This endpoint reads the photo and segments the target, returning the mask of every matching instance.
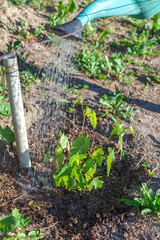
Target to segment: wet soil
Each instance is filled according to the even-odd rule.
[[[121,160],[117,159],[112,166],[110,177],[106,177],[105,169],[102,173],[104,184],[102,188],[91,192],[85,191],[80,192],[76,191],[69,192],[64,189],[57,188],[53,185],[46,186],[35,174],[36,168],[40,163],[34,159],[33,164],[34,168],[28,172],[19,168],[15,143],[10,144],[0,139],[0,217],[10,214],[15,207],[26,216],[32,216],[32,221],[26,230],[30,230],[43,228],[45,235],[43,239],[93,240],[109,239],[122,240],[134,239],[145,240],[156,240],[160,239],[160,219],[154,214],[143,216],[140,213],[140,209],[129,207],[118,201],[118,199],[125,198],[133,198],[140,195],[139,187],[143,181],[155,191],[160,188],[160,171],[159,167],[160,153],[160,84],[153,82],[149,86],[145,86],[146,76],[138,75],[132,80],[132,84],[127,86],[121,81],[110,81],[106,82],[89,78],[80,72],[76,71],[70,75],[70,80],[77,84],[88,84],[89,88],[82,91],[84,99],[92,109],[99,111],[99,100],[101,96],[115,90],[115,83],[124,94],[126,102],[138,109],[134,116],[135,120],[131,123],[137,134],[134,137],[128,133],[124,136],[124,148],[128,153]],[[4,22],[9,18],[16,22],[21,18],[28,21],[33,28],[48,23],[46,11],[38,12],[29,7],[13,6],[9,5],[6,0],[2,0],[0,4],[0,20]],[[25,101],[31,108],[32,112],[25,108],[25,113],[27,125],[30,148],[32,149],[31,143],[35,133],[33,128],[38,106],[36,95],[38,94],[37,85],[33,85],[30,92],[23,92],[23,97]],[[94,141],[93,144],[100,144],[104,138],[110,134],[112,121],[111,119],[102,119],[94,133],[90,125],[86,125],[85,130],[88,134],[94,134]],[[76,107],[73,119],[68,113],[65,123],[63,127],[69,135],[71,139],[80,131],[81,121],[81,109]],[[19,39],[4,24],[0,22],[0,36],[1,56],[6,49],[5,45],[8,41]],[[121,31],[114,36],[116,42],[120,35],[124,38],[129,33],[125,30],[131,27],[118,19],[113,25]],[[155,169],[155,176],[150,176],[147,170],[141,165],[146,161],[151,164],[150,169]],[[159,64],[159,56],[155,57],[150,57],[145,61],[148,65],[152,59],[153,66],[157,68]],[[2,127],[6,124],[12,125],[11,118],[3,118],[1,122]],[[32,59],[38,59],[41,53],[33,52]],[[45,170],[41,164],[41,169],[45,175]],[[123,121],[126,127],[130,123]],[[55,161],[52,166],[54,172]],[[117,144],[114,141],[109,144]]]

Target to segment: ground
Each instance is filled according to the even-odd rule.
[[[9,215],[15,207],[26,216],[32,216],[31,224],[27,228],[27,230],[38,229],[43,228],[46,236],[43,239],[105,239],[137,239],[148,240],[152,239],[156,240],[160,239],[160,219],[154,214],[142,216],[139,208],[127,207],[124,203],[120,203],[117,199],[126,198],[133,198],[140,194],[139,186],[144,182],[155,191],[160,188],[159,168],[160,150],[160,86],[158,82],[153,81],[146,86],[146,75],[139,72],[130,65],[131,71],[135,71],[135,76],[131,84],[126,85],[121,79],[117,80],[110,79],[106,81],[89,77],[81,71],[77,70],[71,73],[70,79],[80,84],[87,84],[90,88],[82,90],[84,100],[93,110],[99,110],[99,98],[110,91],[114,92],[116,84],[125,97],[125,102],[129,103],[131,107],[137,108],[132,125],[136,133],[134,136],[128,133],[124,138],[124,149],[129,153],[120,160],[116,160],[112,166],[110,177],[107,177],[105,172],[102,173],[104,184],[102,188],[98,190],[80,192],[75,190],[69,192],[63,188],[57,188],[53,185],[45,186],[44,182],[39,181],[33,170],[27,173],[19,168],[18,160],[16,150],[15,143],[11,144],[3,140],[0,140],[0,189],[1,193],[0,200],[0,216]],[[3,23],[11,21],[19,25],[19,19],[27,20],[33,29],[43,24],[47,26],[49,13],[44,10],[38,11],[30,7],[10,5],[6,0],[2,0],[0,4],[0,38],[0,57],[7,51],[6,44],[10,41],[14,41],[20,38]],[[36,95],[39,95],[37,85],[33,84],[30,91],[23,91],[24,102],[33,110],[29,111],[25,106],[25,113],[27,125],[29,142],[32,154],[33,151],[34,127],[34,122],[37,115],[37,100]],[[90,126],[85,126],[85,131],[94,134],[94,144],[100,144],[104,138],[109,134],[111,128],[112,120],[107,118],[102,119],[94,133]],[[112,37],[116,43],[120,37],[124,38],[129,36],[131,26],[122,19],[118,19],[111,23],[114,26],[115,32]],[[77,108],[74,118],[67,114],[65,126],[72,133],[70,139],[80,131],[81,117],[80,108]],[[142,62],[155,69],[159,68],[159,55],[157,56],[150,56]],[[37,62],[39,58],[42,59],[41,52],[31,48],[31,60]],[[150,170],[156,169],[154,176],[150,176],[148,170],[141,165],[147,161],[150,165]],[[2,127],[7,124],[12,125],[11,117],[4,117],[1,121]],[[114,45],[107,50],[108,55],[115,51]],[[33,38],[31,43],[23,42],[27,46],[38,40]],[[38,168],[38,164],[33,158],[33,166]],[[129,125],[127,121],[122,120],[125,126]],[[155,50],[160,51],[159,46],[155,46]],[[46,31],[41,35],[45,39]],[[138,61],[142,61],[142,57],[138,57]],[[109,144],[116,144],[114,141]]]

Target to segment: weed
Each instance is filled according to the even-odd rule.
[[[33,74],[28,70],[24,71],[21,71],[20,74],[20,78],[22,85],[22,89],[26,89],[24,90],[29,91],[31,87],[31,83],[35,82],[35,83],[39,84],[39,80],[35,78],[34,74]]]
[[[115,92],[113,93],[110,92],[111,97],[110,95],[109,97],[106,95],[102,96],[102,97],[100,100],[100,102],[105,109],[105,113],[100,116],[101,117],[107,116],[111,117],[114,121],[118,121],[113,117],[117,116],[125,120],[127,120],[131,122],[133,121],[133,117],[131,116],[138,110],[135,108],[130,108],[128,104],[129,103],[124,103],[122,100],[124,99],[124,95],[119,90],[117,86],[115,86]]]
[[[75,59],[75,63],[77,63],[79,69],[83,70],[85,73],[92,77],[98,78],[106,80],[108,74],[109,75],[113,75],[119,77],[124,71],[126,67],[124,62],[123,61],[123,55],[121,52],[117,53],[113,53],[110,58],[107,56],[103,54],[105,47],[100,48],[100,44],[101,43],[97,42],[97,46],[93,49],[89,44],[86,48],[86,46],[82,46],[82,48],[79,54]]]
[[[5,53],[10,53],[14,51],[16,52],[17,50],[21,49],[25,48],[24,47],[21,41],[19,40],[14,41],[16,42],[10,41],[8,41],[10,42],[6,44],[7,48],[7,52],[6,50]],[[26,53],[22,51],[20,53],[16,53],[19,63],[20,63],[24,64],[22,65],[25,66],[25,64],[29,55],[29,53]]]
[[[54,13],[54,12],[49,15],[49,17],[50,27],[54,27],[58,25],[60,25],[66,22],[64,21],[67,20],[68,17],[76,11],[77,11],[78,7],[78,5],[76,1],[77,0],[69,0],[69,6],[63,3],[63,1],[61,1],[57,4],[59,4],[57,7],[57,14]],[[52,6],[55,7],[55,6],[52,2]]]
[[[0,233],[3,240],[10,239],[16,239],[14,240],[23,239],[33,239],[37,240],[42,238],[43,237],[41,233],[43,232],[43,229],[39,230],[34,230],[27,233],[25,232],[25,228],[29,223],[31,221],[31,217],[29,217],[25,218],[23,214],[19,213],[19,212],[16,208],[12,210],[12,215],[4,216],[4,217],[0,219]],[[17,230],[18,234],[13,233],[13,232],[16,228]]]
[[[39,37],[41,33],[44,26],[44,25],[40,26],[39,26],[36,28],[35,29],[33,34],[35,38],[36,36],[36,38]]]
[[[156,34],[160,33],[160,29],[159,20],[160,14],[157,14],[153,16],[152,27],[152,31],[151,29],[152,34]]]
[[[28,21],[23,21],[21,18],[20,21],[20,26],[17,27],[15,24],[11,23],[7,23],[8,28],[16,35],[22,40],[18,42],[22,43],[20,42],[22,41],[26,42],[29,43],[36,39],[35,38],[39,37],[44,26],[44,25],[38,27],[34,29],[33,33],[31,33],[31,27],[29,25]],[[14,41],[17,42],[19,41]]]
[[[131,38],[129,39],[120,39],[120,40],[124,45],[128,47],[127,49],[129,53],[134,55],[135,56],[143,56],[143,59],[147,58],[149,56],[153,55],[157,55],[158,53],[158,52],[153,50],[152,48],[156,45],[156,41],[155,38],[151,38],[150,40],[150,30],[143,30],[143,31],[139,36],[138,33],[135,31],[137,30],[136,28],[132,30]]]
[[[75,63],[77,63],[79,69],[83,70],[85,73],[92,77],[101,78],[105,80],[106,79],[106,75],[104,72],[104,71],[106,68],[106,62],[104,58],[103,59],[103,54],[102,52],[97,50],[97,49],[90,50],[88,45],[87,47],[83,46],[82,46],[82,49],[75,59]]]
[[[83,31],[83,38],[85,39],[87,37],[93,37],[94,36],[96,31],[97,31],[98,26],[99,25],[95,23],[95,20],[93,20],[93,23],[95,24],[91,24],[91,22],[88,22],[85,29]]]
[[[148,162],[146,162],[141,165],[146,168],[151,166],[150,165]]]
[[[150,176],[154,176],[156,173],[156,171],[155,171],[157,168],[151,170],[150,168],[150,164],[147,162],[146,162],[141,165],[145,168],[146,168],[146,169]]]
[[[5,94],[8,92],[5,89],[5,85],[4,70],[5,72],[4,67],[1,67],[0,70],[0,75],[1,73],[0,80],[1,78],[0,87],[0,121],[3,116],[11,116],[11,111],[10,104],[2,101],[8,99],[8,94]],[[12,129],[8,126],[7,126],[4,128],[3,129],[0,125],[0,138],[2,138],[6,141],[11,143],[15,141],[15,135]]]
[[[139,65],[141,70],[145,72],[147,74],[146,81],[147,79],[147,83],[151,83],[151,81],[160,82],[160,71],[159,69],[155,70],[154,71],[152,61],[149,67],[149,65],[146,65],[142,63]]]
[[[126,68],[125,63],[123,61],[123,54],[120,52],[116,53],[113,53],[110,60],[109,60],[108,56],[105,56],[106,61],[107,65],[108,72],[109,72],[113,75],[119,76],[123,73]]]
[[[78,94],[79,92],[79,90],[86,89],[90,88],[89,87],[87,84],[83,84],[85,85],[81,84],[73,85],[73,86],[69,88],[68,89],[66,84],[65,83],[62,87],[64,91],[65,90],[66,95],[69,96],[71,94],[75,94],[73,93]]]
[[[157,191],[154,195],[152,189],[148,189],[146,183],[142,183],[142,187],[140,187],[140,189],[142,193],[142,197],[136,198],[133,199],[135,200],[125,199],[121,199],[118,201],[124,202],[128,206],[142,207],[144,208],[141,212],[142,215],[145,215],[152,212],[156,214],[160,217],[160,189],[158,190]]]

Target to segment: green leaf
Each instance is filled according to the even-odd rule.
[[[143,215],[147,215],[148,213],[152,213],[152,210],[148,208],[146,208],[142,210],[141,213]]]
[[[114,161],[113,156],[114,150],[112,150],[112,151],[109,155],[107,159],[107,175],[109,178],[109,173],[110,175],[112,161]]]
[[[86,179],[87,182],[91,180],[92,179],[94,174],[95,174],[96,170],[96,165],[94,165],[92,169],[92,167],[87,171],[85,175]]]
[[[79,102],[80,98],[77,98],[74,103],[75,106],[78,102]]]
[[[91,168],[94,168],[94,160],[92,159],[88,159],[85,163],[83,167],[83,170],[85,173],[89,171],[88,170]]]
[[[160,198],[160,190],[159,188],[156,192],[156,196]]]
[[[68,149],[66,150],[70,151],[70,147],[68,138],[61,132],[60,133],[60,141],[59,142],[62,149]]]
[[[136,132],[135,131],[131,125],[129,129],[132,134]]]
[[[123,138],[120,134],[118,144],[119,144],[119,148],[118,152],[121,152],[121,156],[122,156],[123,148]]]
[[[96,188],[101,188],[103,184],[103,181],[102,181],[97,178],[99,177],[95,178],[91,181],[91,183],[87,185],[88,190],[91,191],[93,188],[98,189]]]
[[[62,98],[58,99],[57,98],[57,102],[62,103],[69,103],[69,101],[65,99],[60,99]]]
[[[19,220],[22,218],[24,218],[24,215],[20,213],[19,212],[17,208],[14,208],[12,211],[12,216],[13,216]]]
[[[28,234],[28,237],[33,238],[39,237],[40,233],[40,231],[36,230],[32,230],[34,231],[30,231]]]
[[[69,176],[68,175],[62,176],[60,177],[55,174],[56,175],[53,175],[55,182],[56,186],[59,186],[57,187],[62,186],[62,187],[65,186],[67,187],[68,186]]]
[[[137,207],[141,206],[141,202],[140,204],[139,202],[135,200],[131,200],[127,199],[125,202],[126,205],[129,206],[133,206]]]
[[[63,16],[65,18],[70,16],[70,15],[76,11],[77,11],[78,7],[78,5],[76,1],[77,0],[69,0],[69,6],[66,10]]]
[[[115,135],[119,135],[121,132],[123,125],[123,123],[117,122],[112,124],[114,127],[111,133],[111,136]]]
[[[69,163],[66,163],[63,168],[59,171],[58,176],[58,177],[68,175],[70,175],[72,170],[72,166],[69,165]]]
[[[75,177],[70,177],[69,175],[68,184],[66,184],[67,188],[69,191],[75,187],[76,186],[76,182],[74,178]]]
[[[0,221],[0,232],[4,234],[6,234],[13,231],[17,226],[18,222],[18,221],[14,216],[10,215],[8,216],[4,216]]]
[[[93,111],[92,111],[90,119],[90,121],[94,129],[97,127],[97,120],[96,113]]]
[[[104,153],[102,149],[100,148],[96,150],[92,155],[92,157],[99,166],[102,162]]]
[[[6,103],[2,103],[4,104],[0,104],[0,114],[4,115],[5,116],[11,116],[11,111],[10,104]]]
[[[85,115],[88,117],[92,116],[91,115],[91,109],[90,108],[86,106],[86,111]]]
[[[72,174],[72,176],[74,176],[78,182],[79,184],[77,185],[81,188],[79,189],[84,189],[84,186],[85,182],[82,174],[82,170],[79,166],[75,166],[73,169]]]
[[[108,34],[109,33],[108,30],[103,30],[100,35],[98,39],[98,42],[104,41],[103,40]]]
[[[17,239],[26,239],[27,237],[25,233],[18,233],[17,237],[19,238]]]
[[[31,217],[27,217],[26,219],[24,218],[20,220],[20,223],[22,227],[26,227],[29,223],[31,221]]]
[[[72,164],[76,161],[79,154],[86,155],[86,154],[88,150],[89,145],[90,147],[90,142],[89,138],[86,137],[88,136],[82,135],[80,136],[74,140],[74,141],[72,145],[72,150],[69,157],[70,158],[69,163]],[[79,164],[78,160],[77,163],[78,164]]]
[[[63,155],[61,147],[58,147],[56,150],[57,164],[57,165],[60,169],[62,167],[62,163],[64,158],[64,155]]]
[[[2,138],[6,141],[12,143],[15,141],[15,136],[13,130],[8,126],[7,125],[5,129],[2,129],[1,125],[0,127],[0,138]]]
[[[4,96],[0,96],[0,103],[1,103],[3,99],[4,101]]]

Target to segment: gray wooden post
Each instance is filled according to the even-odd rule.
[[[10,103],[11,107],[13,124],[15,133],[16,144],[18,156],[19,163],[21,168],[27,168],[31,167],[31,163],[29,151],[28,141],[26,127],[24,113],[23,105],[19,75],[18,65],[16,56],[12,56],[5,58],[3,61],[5,69],[8,90]]]

